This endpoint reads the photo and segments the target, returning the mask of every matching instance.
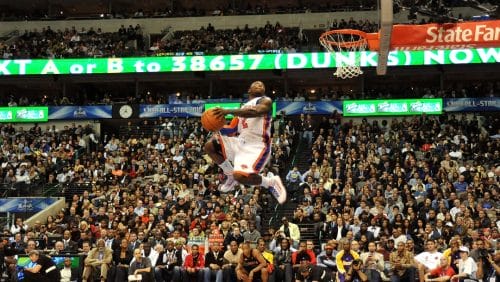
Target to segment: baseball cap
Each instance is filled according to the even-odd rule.
[[[461,246],[459,249],[460,252],[464,252],[469,253],[469,248],[465,246]]]

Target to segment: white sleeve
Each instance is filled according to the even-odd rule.
[[[415,261],[419,262],[420,263],[425,265],[424,256],[425,256],[425,252],[421,252],[423,253],[420,253],[414,257]]]
[[[469,258],[464,263],[463,269],[462,272],[468,274],[466,275],[472,276],[472,275],[475,271],[474,272],[474,267],[475,265],[477,269],[477,267],[473,259]]]

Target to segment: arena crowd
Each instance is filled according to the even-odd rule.
[[[26,130],[8,125],[2,125],[2,165],[0,169],[4,185],[35,182],[53,184],[91,183],[89,191],[74,195],[65,208],[55,216],[26,227],[21,218],[4,229],[5,274],[16,276],[16,255],[29,254],[36,248],[35,241],[46,240],[43,251],[52,256],[60,254],[80,254],[86,258],[82,274],[86,282],[95,279],[122,281],[134,269],[152,268],[150,273],[142,273],[144,281],[169,281],[179,279],[206,281],[210,275],[218,281],[231,281],[246,274],[238,265],[240,253],[256,263],[245,271],[263,280],[284,281],[331,278],[340,281],[362,280],[429,281],[434,274],[484,279],[497,276],[500,256],[497,251],[498,221],[499,140],[489,138],[498,133],[498,120],[459,115],[407,117],[383,121],[353,123],[335,114],[318,119],[303,115],[297,120],[277,120],[274,127],[273,158],[265,173],[285,174],[291,199],[298,204],[292,217],[281,218],[280,224],[264,229],[263,212],[269,212],[274,200],[259,188],[240,187],[235,193],[221,194],[216,189],[224,179],[222,173],[203,153],[203,145],[207,139],[197,120],[156,120],[152,136],[141,136],[131,131],[123,136],[110,136],[106,139],[98,138],[90,127],[68,125],[63,129],[35,127]],[[302,137],[309,145],[309,167],[287,171],[294,143]],[[300,240],[305,229],[313,229],[319,239],[311,241]],[[48,240],[54,236],[59,238],[52,246]],[[74,156],[78,149],[82,155]]]

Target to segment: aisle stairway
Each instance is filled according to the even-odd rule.
[[[276,229],[281,226],[281,221],[282,217],[287,217],[288,219],[292,219],[296,208],[298,207],[298,202],[289,196],[286,203],[280,206],[275,206],[268,208],[268,210],[262,213],[262,218],[267,219],[270,219],[266,222],[263,221],[262,231],[266,231],[270,226]],[[310,167],[308,163],[310,156],[310,149],[306,142],[302,142],[302,140],[297,140],[298,144],[295,150],[294,157],[290,166],[290,170],[294,166],[298,167],[299,171],[304,172]],[[315,245],[318,245],[318,239],[314,231],[314,224],[300,224],[299,226],[301,234],[301,240],[313,240]],[[282,173],[281,177],[284,181],[288,170]]]

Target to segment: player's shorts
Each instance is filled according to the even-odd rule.
[[[218,134],[216,136],[217,140],[221,146],[222,155],[227,159],[233,163],[234,168],[234,172],[244,174],[251,174],[260,173],[269,161],[271,153],[271,143],[267,144],[261,141],[247,141],[241,138],[226,136]]]

